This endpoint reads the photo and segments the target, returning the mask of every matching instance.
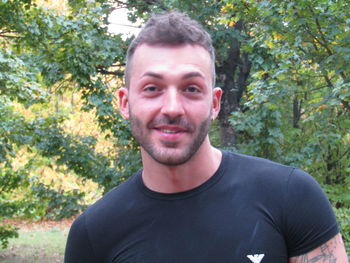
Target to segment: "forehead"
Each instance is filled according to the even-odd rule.
[[[211,65],[211,60],[209,52],[199,45],[191,45],[189,44],[172,46],[168,45],[153,45],[143,44],[136,48],[136,49],[132,59],[132,69],[130,78],[132,82],[138,79],[147,72],[151,71],[165,76],[170,75],[178,75],[187,74],[190,72],[199,72],[209,80],[210,82],[212,77],[211,74],[212,70]]]

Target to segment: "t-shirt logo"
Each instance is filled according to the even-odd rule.
[[[260,263],[265,255],[263,254],[255,254],[253,255],[247,255],[247,257],[252,261],[250,262],[256,263]]]

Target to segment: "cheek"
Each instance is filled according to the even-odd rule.
[[[129,104],[132,110],[140,112],[145,112],[160,110],[164,102],[163,100],[163,96],[161,96],[150,98],[144,97],[140,95],[138,96],[134,96],[129,99]]]
[[[211,116],[212,109],[212,105],[211,101],[208,101],[204,102],[195,102],[189,103],[186,107],[186,111],[188,115],[194,116],[200,118],[207,118],[210,114]]]
[[[155,116],[156,109],[155,104],[146,103],[142,101],[140,101],[133,103],[129,103],[129,110],[130,114],[139,119],[140,121],[145,122],[149,121],[149,119],[151,119],[154,114]]]

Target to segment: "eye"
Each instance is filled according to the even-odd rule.
[[[194,93],[199,93],[200,91],[200,90],[197,86],[191,85],[192,86],[188,86],[185,88],[185,92]]]
[[[156,97],[160,95],[162,93],[162,89],[161,86],[153,84],[147,84],[142,88],[142,92],[143,96],[150,98]]]
[[[149,85],[145,87],[144,90],[146,92],[155,92],[159,91],[159,88],[157,86],[153,85]]]

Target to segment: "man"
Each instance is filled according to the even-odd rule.
[[[145,263],[204,262],[271,262],[347,262],[345,250],[331,206],[319,186],[311,177],[300,170],[261,159],[222,151],[211,146],[208,136],[210,122],[218,116],[222,90],[214,87],[215,79],[214,52],[210,37],[197,22],[178,12],[171,12],[152,17],[128,49],[125,87],[118,90],[121,114],[130,121],[133,134],[141,146],[143,169],[106,195],[77,218],[70,231],[67,244],[65,258],[65,263],[92,262],[140,262]]]

